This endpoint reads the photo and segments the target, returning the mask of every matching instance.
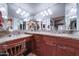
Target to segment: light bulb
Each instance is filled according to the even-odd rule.
[[[16,13],[18,14],[22,11],[19,7],[17,11],[16,9]]]

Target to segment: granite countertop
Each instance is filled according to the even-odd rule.
[[[58,33],[49,32],[39,31],[34,31],[36,32],[32,31],[25,31],[23,32],[29,33],[31,34],[21,34],[10,36],[12,37],[7,36],[0,38],[0,44],[6,42],[6,41],[15,40],[21,38],[32,36],[32,34],[39,34],[52,36],[63,37],[71,38],[79,40],[79,35],[74,34],[76,35],[72,34],[70,34]]]
[[[36,32],[32,31],[26,31],[26,33],[35,34],[39,34],[52,36],[64,37],[71,38],[79,40],[79,35],[73,34],[71,34],[59,33],[48,32],[40,31],[34,31]]]
[[[25,34],[19,34],[17,35],[12,35],[11,37],[7,36],[3,37],[0,38],[0,44],[5,43],[7,41],[15,40],[20,38],[29,37],[33,35]]]

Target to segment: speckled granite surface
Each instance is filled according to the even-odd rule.
[[[79,35],[77,34],[78,35],[74,34],[71,34],[59,33],[48,32],[40,31],[39,32],[37,31],[33,32],[35,31],[26,31],[26,33],[37,34],[47,35],[51,36],[55,36],[64,37],[71,38],[79,40]]]
[[[19,35],[14,35],[10,37],[9,36],[1,37],[0,40],[0,44],[6,42],[6,41],[15,40],[20,38],[29,37],[33,35],[25,34],[17,34]]]

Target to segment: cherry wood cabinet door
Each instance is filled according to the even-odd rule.
[[[56,56],[56,38],[54,37],[48,36],[44,36],[43,39],[44,44],[45,48],[44,46],[45,50],[43,51],[47,51],[45,53],[46,56]]]
[[[62,52],[62,48],[58,47],[57,46],[56,55],[58,56],[62,56],[63,55]]]
[[[75,49],[78,48],[79,41],[70,39],[71,38],[65,38],[59,37],[49,36],[41,35],[37,35],[34,37],[35,41],[34,40],[35,44],[34,47],[36,48],[34,49],[36,54],[42,56],[75,56],[75,55],[79,56],[79,50],[78,52],[79,49]]]
[[[56,56],[56,46],[47,45],[46,43],[45,48],[45,52],[46,50],[45,55],[48,56]]]
[[[37,47],[34,51],[35,54],[39,56],[43,55],[42,54],[41,51],[43,50],[39,47],[38,49]]]
[[[43,45],[44,47],[42,40],[42,36],[38,35],[34,35],[33,44],[34,42],[33,49],[33,53],[34,53],[39,56],[44,55],[43,52],[43,48],[44,50]]]
[[[77,47],[76,52],[76,56],[79,56],[79,49]]]
[[[41,47],[40,45],[40,55],[42,56],[46,56],[47,52],[47,48],[46,50],[45,46],[43,42]]]
[[[75,48],[74,48],[67,46],[57,46],[57,55],[60,56],[75,56]]]
[[[56,47],[55,46],[52,46],[53,44],[52,43],[54,43],[55,40],[54,41],[52,41],[53,38],[47,37],[46,36],[39,36],[39,35],[38,36],[37,35],[35,36],[35,53],[40,56],[53,56],[53,55],[56,55]],[[44,37],[44,38],[43,38]],[[51,41],[52,41],[52,42]]]
[[[2,45],[0,45],[0,53],[3,49],[2,48]]]
[[[41,43],[36,43],[34,51],[35,54],[39,56],[44,54],[42,52],[43,50],[43,48]]]

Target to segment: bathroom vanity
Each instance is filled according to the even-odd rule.
[[[59,34],[48,32],[31,32],[29,33],[33,35],[33,45],[32,49],[33,47],[32,52],[39,56],[79,56],[79,37],[77,35],[69,34]]]
[[[30,43],[32,39],[31,38],[32,35],[26,34],[17,34],[19,35],[14,35],[10,37],[8,36],[7,36],[0,38],[0,55],[4,53],[5,54],[12,56],[14,56],[23,55],[29,48],[27,43],[29,42]],[[31,46],[30,44],[29,46]],[[31,49],[31,48],[30,47],[30,49]],[[21,50],[20,51],[20,49],[21,49]]]

